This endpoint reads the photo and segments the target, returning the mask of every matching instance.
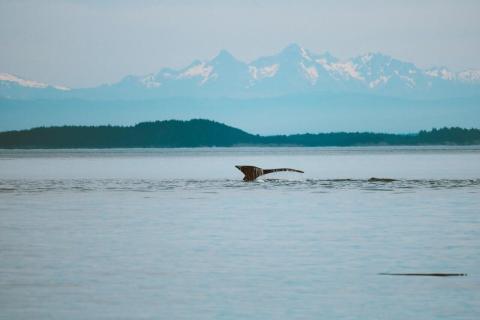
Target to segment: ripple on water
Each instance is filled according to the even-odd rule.
[[[463,188],[467,189],[471,192],[478,192],[480,188],[480,179],[457,179],[413,180],[329,179],[286,180],[280,179],[267,179],[250,182],[224,179],[216,180],[186,180],[182,179],[172,180],[126,179],[72,179],[50,180],[35,180],[19,179],[17,180],[0,180],[0,193],[30,193],[53,192],[85,192],[106,191],[117,192],[122,191],[145,192],[163,192],[179,190],[196,190],[206,193],[216,193],[222,190],[238,189],[243,190],[279,190],[302,191],[319,193],[330,192],[337,190],[361,190],[369,192],[412,192],[418,189],[426,189],[439,190]]]

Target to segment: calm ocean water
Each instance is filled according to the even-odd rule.
[[[479,319],[480,308],[480,148],[382,148],[245,148],[94,150],[0,150],[0,319]],[[253,183],[244,183],[236,164],[251,164],[266,168],[291,167],[304,170],[304,174],[278,172]],[[435,272],[468,273],[467,277],[417,277],[381,276],[382,272],[404,273]],[[392,182],[368,182],[371,177],[398,179]]]

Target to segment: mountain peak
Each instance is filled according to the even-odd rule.
[[[301,54],[304,49],[297,44],[295,43],[291,43],[283,49],[281,53],[284,54],[292,55],[293,54]]]
[[[226,62],[233,61],[237,62],[238,61],[231,53],[224,49],[222,49],[212,60],[212,62]]]
[[[301,48],[301,46],[296,43],[291,43],[287,45],[284,49],[285,50],[300,50]]]
[[[286,47],[280,52],[280,56],[290,60],[297,61],[300,59],[307,60],[313,60],[312,55],[309,51],[295,43],[292,43]]]

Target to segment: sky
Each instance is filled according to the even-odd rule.
[[[88,87],[115,82],[129,74],[141,75],[156,72],[163,67],[182,68],[196,59],[211,59],[222,49],[226,49],[239,59],[247,62],[259,57],[277,53],[290,43],[296,43],[314,52],[328,52],[342,59],[369,52],[381,52],[402,60],[413,62],[420,67],[446,66],[456,71],[473,68],[480,69],[480,0],[371,1],[349,0],[286,1],[278,0],[205,0],[201,1],[147,0],[128,1],[124,0],[52,0],[48,1],[26,0],[0,0],[0,71],[47,83],[72,87]]]

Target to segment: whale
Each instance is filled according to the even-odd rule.
[[[265,175],[270,173],[286,171],[302,173],[304,173],[303,171],[295,169],[287,168],[265,169],[260,168],[255,166],[247,165],[236,165],[235,167],[243,173],[244,175],[243,181],[252,181],[256,180],[259,176]]]

